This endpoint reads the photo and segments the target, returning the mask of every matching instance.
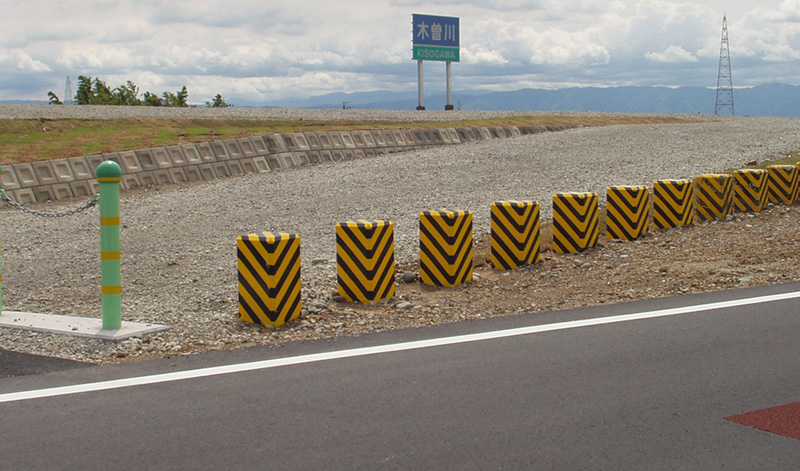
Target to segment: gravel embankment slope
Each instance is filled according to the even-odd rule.
[[[489,203],[505,199],[528,199],[541,201],[543,220],[550,220],[552,194],[567,191],[594,191],[603,194],[608,185],[651,185],[654,179],[691,178],[698,174],[744,167],[747,162],[778,158],[800,149],[800,119],[741,117],[686,124],[593,127],[321,165],[192,185],[173,186],[122,194],[122,244],[123,310],[125,320],[169,324],[173,329],[157,337],[114,344],[10,330],[0,331],[0,346],[8,349],[97,362],[118,361],[118,357],[173,354],[362,332],[461,319],[467,308],[442,310],[437,302],[422,302],[437,293],[404,294],[416,307],[398,311],[390,303],[370,308],[330,302],[336,284],[335,223],[352,218],[394,220],[397,264],[412,270],[418,258],[418,212],[429,209],[466,209],[474,211],[476,240],[489,233]],[[36,218],[5,207],[0,215],[2,240],[3,309],[100,317],[97,212],[56,220]],[[312,312],[276,331],[237,321],[236,239],[239,235],[267,230],[300,233],[302,241],[304,305]],[[564,288],[574,286],[572,278],[545,275],[559,259],[551,253],[546,263],[525,271],[523,276]],[[327,111],[268,110],[281,118],[335,119],[341,114]],[[383,119],[402,120],[403,112],[376,111],[363,113]],[[498,283],[492,274],[483,274],[469,290],[479,293],[483,283]],[[80,204],[75,201],[36,207],[54,212]],[[469,294],[457,289],[445,294],[451,298]],[[635,250],[638,242],[631,242],[623,250]],[[518,306],[496,314],[525,310]],[[616,243],[598,251],[616,250]],[[0,107],[0,118],[4,117],[8,107]],[[545,307],[566,305],[554,301]]]

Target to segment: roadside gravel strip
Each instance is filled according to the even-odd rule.
[[[351,219],[391,219],[395,224],[396,260],[401,270],[415,270],[418,257],[418,216],[420,211],[439,208],[473,210],[476,241],[489,233],[489,204],[496,200],[519,199],[541,201],[543,220],[550,220],[553,193],[597,191],[603,201],[607,185],[648,185],[656,179],[682,178],[744,167],[748,162],[779,158],[800,148],[800,119],[703,117],[704,122],[681,124],[591,127],[319,165],[195,184],[143,189],[121,195],[123,320],[171,325],[171,331],[155,336],[115,343],[14,330],[0,330],[0,348],[92,362],[108,362],[261,344],[278,344],[293,340],[356,334],[389,328],[453,321],[465,318],[456,312],[446,316],[432,306],[418,305],[410,309],[397,308],[394,300],[371,308],[331,301],[336,282],[335,223]],[[4,206],[0,216],[2,242],[3,308],[9,310],[100,317],[99,234],[96,211],[61,219],[35,218]],[[236,238],[242,234],[265,231],[298,232],[301,238],[304,316],[278,330],[238,322]],[[387,111],[330,110],[267,110],[233,109],[236,118],[301,119],[369,119],[420,120],[420,113]],[[472,119],[510,114],[506,113],[423,113],[423,119]],[[26,107],[0,107],[0,118],[29,118],[36,114]],[[570,291],[569,279],[545,276],[534,267],[526,273],[544,283],[566,283],[561,290]],[[39,210],[62,211],[81,201],[35,205]],[[85,112],[82,107],[45,107],[49,117],[63,117],[62,110]],[[456,289],[439,294],[455,299],[465,291]],[[472,283],[478,288],[489,280],[486,275]],[[210,110],[188,110],[202,115]],[[428,307],[437,314],[426,317]]]

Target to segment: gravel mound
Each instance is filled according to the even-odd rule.
[[[785,118],[751,118],[741,117],[686,124],[590,127],[340,162],[194,184],[145,189],[123,194],[121,205],[123,320],[168,324],[173,328],[163,335],[116,344],[8,330],[0,332],[0,345],[11,350],[96,362],[118,361],[122,357],[177,354],[258,344],[276,344],[308,336],[308,332],[324,335],[356,334],[376,330],[371,320],[378,312],[346,306],[337,308],[331,299],[336,286],[335,223],[351,219],[391,219],[395,224],[396,260],[401,269],[415,270],[418,256],[418,212],[438,208],[473,210],[476,240],[489,232],[489,204],[500,199],[539,200],[544,221],[550,219],[554,192],[604,192],[609,185],[648,185],[656,179],[683,178],[744,167],[748,162],[774,159],[800,149],[800,120]],[[97,212],[55,220],[36,218],[5,207],[0,215],[2,231],[3,309],[100,317],[99,226]],[[267,230],[300,233],[305,316],[277,330],[238,322],[235,240],[239,235]],[[234,110],[189,109],[190,113],[236,113],[259,113],[277,118],[331,116],[331,110]],[[377,119],[409,119],[415,112],[339,110],[334,115],[359,112]],[[85,107],[48,106],[22,112],[3,105],[0,116],[13,111],[18,118],[42,111],[81,110]],[[59,211],[81,203],[76,201],[36,206],[38,210]],[[397,316],[395,326],[412,325],[405,314]],[[142,108],[129,107],[124,111],[139,113]],[[86,107],[103,111],[113,107]],[[437,114],[425,112],[426,121]]]

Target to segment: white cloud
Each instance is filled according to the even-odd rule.
[[[305,0],[244,0],[238,1],[196,0],[188,4],[155,0],[85,0],[81,2],[19,1],[0,0],[4,14],[0,21],[1,96],[25,93],[17,98],[45,99],[47,90],[30,91],[30,83],[63,83],[64,75],[101,77],[113,87],[131,79],[143,89],[158,91],[189,85],[190,94],[221,94],[235,102],[236,95],[263,102],[289,96],[416,86],[416,66],[411,57],[411,13],[428,13],[461,17],[462,62],[454,69],[457,85],[464,88],[506,89],[584,85],[708,85],[708,77],[716,77],[722,13],[727,11],[734,76],[765,82],[781,79],[800,85],[800,75],[793,73],[800,58],[800,0],[763,0],[756,5],[744,0],[708,0],[701,3],[682,0],[495,0],[352,0],[346,4]],[[43,75],[41,82],[29,80],[32,73]],[[25,76],[28,87],[13,85]],[[664,64],[681,64],[667,69]]]
[[[687,51],[680,46],[671,46],[662,52],[648,52],[645,56],[650,60],[657,62],[673,63],[680,62],[697,62],[698,58],[693,54]]]
[[[44,63],[35,59],[23,51],[21,50],[11,50],[13,51],[0,53],[0,67],[6,68],[7,67],[24,72],[49,72],[51,69]]]

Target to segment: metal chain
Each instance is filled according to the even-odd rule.
[[[47,218],[60,218],[75,215],[91,208],[97,204],[99,199],[99,194],[95,194],[92,200],[77,208],[63,212],[56,213],[40,211],[28,208],[17,202],[12,200],[6,195],[4,190],[0,189],[0,199],[15,208],[20,210],[24,213]]]

